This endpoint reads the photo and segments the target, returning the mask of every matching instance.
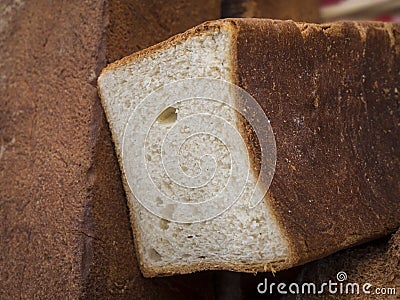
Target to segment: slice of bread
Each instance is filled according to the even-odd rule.
[[[283,269],[325,256],[338,250],[391,232],[400,225],[398,134],[399,33],[400,25],[396,24],[347,22],[321,25],[259,19],[229,19],[205,23],[167,41],[111,64],[100,75],[98,85],[121,165],[142,273],[148,277],[210,269],[223,269],[248,272],[269,271]],[[253,196],[262,197],[269,182],[264,177],[259,186],[258,176],[263,174],[263,160],[270,153],[263,150],[263,138],[270,135],[268,125],[262,135],[256,128],[269,122],[253,116],[245,119],[235,109],[243,112],[250,102],[223,86],[203,84],[210,79],[227,81],[237,84],[253,96],[271,122],[276,141],[276,166],[272,184],[261,203],[252,207]],[[196,78],[198,84],[181,85],[190,78]],[[172,200],[188,203],[185,207],[173,204]],[[235,132],[242,136],[244,142],[237,142]],[[231,126],[220,125],[216,119],[221,119]],[[217,203],[210,201],[216,195],[220,196]],[[226,102],[213,102],[208,98],[222,100]],[[193,189],[196,180],[201,186]],[[274,150],[271,142],[266,149]],[[214,161],[207,156],[211,151]]]

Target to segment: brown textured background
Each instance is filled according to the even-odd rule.
[[[0,117],[2,154],[0,167],[1,219],[1,283],[0,298],[5,299],[19,298],[28,299],[35,297],[44,298],[52,291],[77,300],[81,292],[83,279],[87,274],[82,258],[91,246],[91,239],[84,225],[87,221],[89,205],[92,198],[91,187],[96,179],[91,171],[93,150],[96,140],[95,112],[101,111],[97,104],[96,75],[100,70],[102,58],[98,55],[101,44],[103,2],[88,2],[77,5],[66,1],[54,3],[47,1],[24,2],[14,13],[1,36],[1,113]]]
[[[204,20],[219,17],[219,2],[213,1],[206,5],[199,5],[197,1],[190,6],[181,1],[164,8],[164,12],[158,10],[162,1],[150,1],[148,6],[139,1],[61,1],[41,0],[33,2],[0,1],[0,220],[0,299],[52,298],[56,296],[68,298],[112,298],[143,299],[187,297],[212,299],[217,294],[252,299],[258,278],[248,275],[239,275],[243,279],[237,290],[227,288],[225,283],[238,284],[236,274],[226,272],[206,273],[194,276],[182,276],[169,279],[145,280],[140,276],[133,251],[133,243],[123,191],[119,179],[119,172],[108,130],[97,96],[95,83],[98,72],[105,64],[197,24]],[[393,241],[388,252],[396,260],[383,253],[386,246],[371,243],[366,251],[361,247],[326,260],[331,266],[340,263],[351,266],[353,273],[362,262],[365,272],[370,264],[363,257],[369,253],[379,261],[378,271],[387,270],[386,265],[397,266],[399,249]],[[246,16],[288,18],[307,21],[317,21],[315,6],[289,10],[282,5],[265,7],[256,4],[233,6],[236,11],[232,11],[224,0],[223,16]],[[322,268],[311,264],[308,273],[323,272]],[[184,16],[175,18],[179,8],[187,9]],[[279,273],[278,278],[294,277],[289,273]],[[143,26],[144,22],[151,22],[154,26]],[[216,280],[221,283],[215,286],[209,285]]]
[[[0,298],[52,298],[56,296],[74,298],[110,298],[145,299],[186,297],[211,299],[218,296],[237,298],[255,298],[254,289],[264,274],[258,276],[221,272],[152,280],[144,280],[136,267],[136,261],[123,191],[119,179],[119,172],[105,119],[97,98],[95,83],[98,72],[106,63],[143,48],[206,20],[219,17],[219,2],[211,1],[206,5],[181,1],[162,7],[163,1],[100,1],[76,2],[40,0],[33,2],[0,1],[0,38],[0,201],[0,279]],[[389,244],[383,240],[348,250],[307,266],[299,280],[324,280],[343,267],[352,278],[371,280],[378,283],[391,283],[399,285],[398,233]],[[223,15],[227,17],[265,17],[311,21],[317,21],[315,1],[231,1],[223,1]],[[269,278],[279,281],[291,281],[299,268]],[[369,45],[373,48],[377,34],[369,38]],[[338,45],[338,52],[347,50]],[[373,60],[379,60],[382,55],[378,54]],[[178,12],[184,12],[183,16],[177,17]],[[373,91],[369,97],[378,96]],[[238,275],[242,281],[240,285],[237,280]]]
[[[228,272],[211,272],[190,276],[178,276],[166,279],[143,279],[139,272],[133,250],[133,242],[123,190],[119,178],[119,171],[108,129],[97,95],[95,84],[98,72],[105,64],[137,50],[144,48],[208,19],[218,18],[220,14],[220,2],[210,0],[204,5],[198,2],[175,1],[170,5],[161,5],[169,1],[130,1],[126,0],[72,1],[4,1],[0,2],[0,265],[0,299],[64,298],[114,299],[203,298],[229,297],[233,299],[254,299],[256,285],[265,274],[255,276]],[[348,275],[357,277],[398,282],[399,246],[398,233],[388,248],[384,241],[355,248],[308,266],[299,280],[314,279],[317,271],[320,280],[332,274],[334,268],[347,267]],[[226,17],[251,17],[290,18],[302,21],[318,21],[317,1],[245,1],[229,0],[222,3],[222,15]],[[277,273],[276,281],[292,281],[299,269]]]
[[[296,21],[313,22],[319,22],[319,0],[279,0],[281,1],[273,0],[222,0],[222,16],[228,18],[237,18],[241,17],[248,18],[261,18],[280,19],[284,20],[289,19]]]
[[[167,6],[160,1],[149,2],[147,6],[140,1],[62,1],[41,0],[26,2],[1,1],[0,38],[0,92],[1,96],[0,125],[0,215],[1,219],[0,299],[63,298],[134,298],[138,299],[173,298],[213,298],[213,274],[207,273],[191,276],[154,280],[143,279],[137,266],[128,215],[117,163],[108,129],[97,94],[96,83],[97,75],[106,63],[152,43],[157,42],[208,19],[218,18],[220,14],[218,1],[206,1],[204,6],[186,4],[186,10],[172,12],[172,8],[183,4],[171,1]],[[146,15],[153,16],[148,21],[151,26],[143,26]],[[157,14],[164,16],[161,23],[155,23]]]

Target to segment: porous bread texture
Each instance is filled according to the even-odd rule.
[[[254,208],[250,208],[248,200],[257,180],[252,175],[241,198],[229,209],[217,217],[207,221],[187,224],[172,222],[154,215],[146,209],[136,200],[123,175],[124,183],[130,209],[136,244],[142,272],[147,277],[191,272],[208,269],[225,269],[238,271],[273,270],[276,265],[289,259],[289,247],[266,201],[261,203]],[[130,116],[141,100],[154,91],[166,84],[183,79],[201,77],[220,79],[233,82],[234,63],[233,58],[233,42],[235,31],[230,23],[216,22],[211,26],[207,25],[201,30],[192,30],[171,40],[122,60],[104,70],[98,81],[101,97],[110,125],[123,173],[131,166],[122,164],[121,152],[124,130]],[[178,103],[164,112],[151,127],[146,142],[146,159],[148,170],[135,170],[137,181],[130,184],[140,184],[140,181],[149,171],[158,189],[171,197],[185,201],[202,201],[211,197],[225,185],[230,170],[229,151],[237,151],[245,161],[249,159],[244,144],[237,145],[236,150],[228,149],[218,140],[206,134],[198,135],[182,144],[179,155],[182,170],[190,176],[198,174],[201,157],[208,152],[216,157],[216,174],[207,186],[193,191],[175,185],[164,172],[161,157],[161,146],[164,138],[173,124],[188,116],[202,112],[220,116],[232,124],[239,125],[236,113],[225,104],[195,99]],[[163,211],[172,218],[180,217],[166,205]],[[250,171],[245,169],[231,176],[242,176]],[[163,204],[162,199],[156,199],[162,208]]]

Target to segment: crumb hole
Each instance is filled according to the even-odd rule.
[[[150,259],[154,261],[161,261],[161,256],[154,248],[150,248],[148,252],[149,256]]]
[[[157,121],[159,123],[165,125],[169,125],[173,123],[177,120],[177,109],[173,107],[169,107],[166,109],[158,116]]]
[[[164,230],[167,230],[169,227],[169,221],[165,219],[161,219],[160,222],[160,228]]]

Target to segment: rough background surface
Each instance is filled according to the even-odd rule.
[[[107,62],[151,43],[154,32],[148,34],[145,42],[132,40],[135,33],[122,31],[113,36],[110,28],[135,28],[135,22],[142,24],[143,19],[136,17],[127,24],[128,17],[124,16],[128,1],[62,1],[41,0],[33,2],[5,1],[0,2],[0,102],[0,216],[2,221],[0,227],[0,299],[52,298],[56,295],[71,299],[85,298],[152,299],[159,298],[213,298],[213,277],[211,273],[155,280],[143,280],[137,265],[127,209],[114,150],[97,93],[96,84],[97,75]],[[192,7],[175,15],[181,22],[139,28],[156,31],[163,26],[169,27],[155,36],[154,43],[209,19],[218,18],[220,11],[212,0],[213,5],[202,7],[200,13]],[[145,8],[141,1],[133,1],[137,12]],[[154,12],[159,2],[153,2]]]
[[[1,245],[1,283],[0,298],[5,299],[21,298],[26,299],[35,297],[43,299],[49,296],[51,290],[76,300],[80,296],[87,269],[82,259],[90,245],[90,240],[84,226],[87,218],[85,214],[92,197],[91,190],[95,177],[91,171],[93,153],[96,137],[94,116],[97,105],[96,75],[101,69],[101,58],[98,54],[101,47],[103,11],[103,1],[82,2],[78,5],[65,1],[54,3],[50,1],[29,1],[17,7],[10,3],[9,19],[0,37],[1,56],[0,75],[1,102],[0,123],[1,150],[0,165],[1,179],[0,183]]]
[[[296,0],[279,0],[281,1],[273,0],[222,0],[222,16],[235,18],[239,17],[252,18],[267,18],[284,20],[289,19],[296,21],[311,22],[319,22],[319,0],[304,0],[300,1]]]

